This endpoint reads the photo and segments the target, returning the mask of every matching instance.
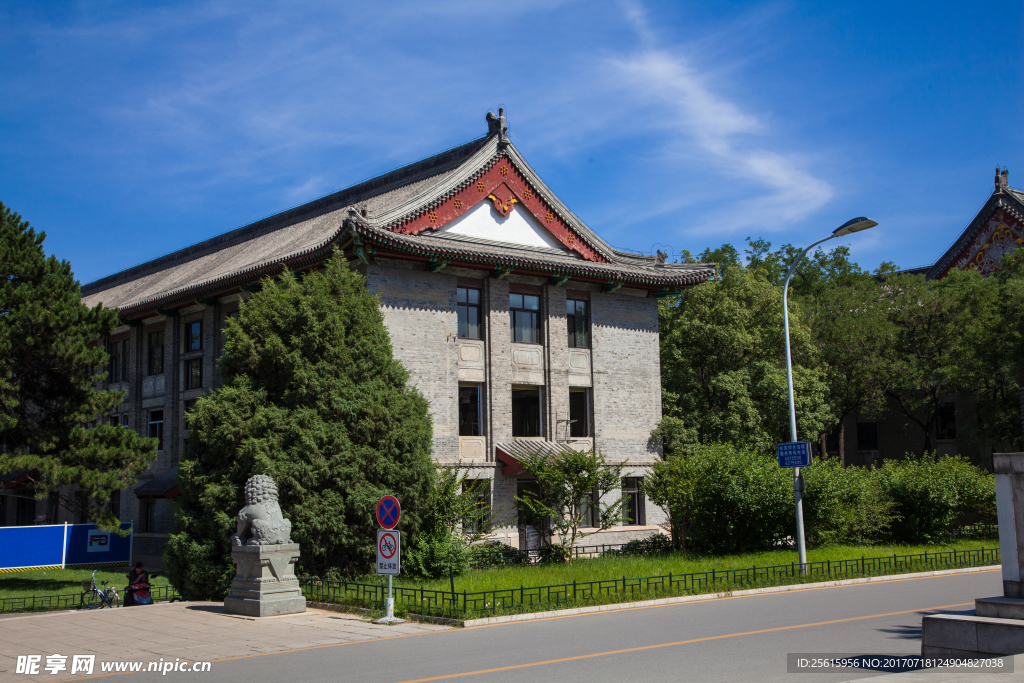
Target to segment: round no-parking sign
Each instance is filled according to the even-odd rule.
[[[386,495],[381,498],[376,507],[376,518],[381,527],[385,529],[392,529],[398,524],[401,514],[401,509],[398,499],[391,495]]]

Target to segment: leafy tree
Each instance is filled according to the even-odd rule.
[[[812,465],[801,470],[805,480],[804,511],[808,545],[818,546],[841,543],[863,545],[875,544],[888,537],[894,519],[893,502],[879,484],[876,470],[855,466],[843,467],[838,458],[817,458]]]
[[[864,412],[879,414],[886,408],[885,389],[889,380],[885,358],[885,348],[892,343],[893,331],[880,303],[881,294],[878,283],[873,277],[852,278],[846,285],[825,288],[819,293],[812,321],[813,337],[823,364],[834,421],[839,427],[839,459],[843,465],[847,464],[845,450],[845,426],[847,417]]]
[[[699,443],[726,442],[749,444],[758,449],[774,448],[775,443],[789,440],[788,407],[781,288],[772,285],[761,273],[736,266],[723,269],[721,281],[701,284],[678,297],[659,301],[663,402],[664,415],[684,421],[684,428],[694,430]],[[809,331],[798,310],[791,310],[790,318],[798,428],[801,434],[821,434],[832,419],[823,372]],[[689,437],[676,429],[676,440]]]
[[[959,392],[971,394],[983,387],[993,368],[986,360],[986,350],[991,343],[991,331],[998,325],[997,304],[1000,286],[997,280],[983,277],[975,271],[954,271],[940,280],[926,281],[923,275],[902,274],[886,278],[882,288],[884,313],[892,329],[891,341],[884,346],[887,381],[886,393],[911,423],[917,425],[923,433],[923,452],[932,451],[934,430],[941,405],[951,395]]]
[[[104,509],[113,494],[132,485],[156,455],[156,441],[142,438],[133,431],[105,424],[105,416],[121,402],[124,393],[95,390],[95,384],[104,377],[102,370],[109,358],[96,341],[116,327],[117,312],[101,305],[90,308],[81,303],[80,289],[68,262],[44,255],[45,233],[38,233],[18,215],[0,203],[0,406],[0,472],[24,471],[26,492],[39,498],[57,490],[64,508],[79,510],[105,528],[114,528],[118,521]],[[85,496],[68,496],[66,487],[74,487]]]
[[[242,507],[244,482],[253,474],[267,474],[276,480],[283,512],[292,522],[292,538],[302,546],[299,570],[321,576],[362,574],[371,566],[375,545],[374,505],[383,494],[394,494],[404,503],[400,529],[415,544],[434,485],[435,469],[430,458],[432,429],[426,400],[407,384],[408,373],[394,358],[377,300],[365,290],[364,279],[336,252],[322,271],[298,279],[287,271],[277,282],[265,280],[261,291],[242,304],[238,317],[228,322],[224,351],[217,366],[225,386],[219,392],[199,400],[190,413],[190,454],[179,466],[181,494],[177,514],[178,532],[173,534],[165,554],[172,583],[188,598],[222,598],[232,578],[229,540],[234,528],[234,514]]]
[[[486,482],[471,479],[460,463],[453,465],[436,463],[438,474],[424,519],[424,524],[404,562],[403,571],[412,575],[433,578],[441,577],[451,570],[458,575],[469,569],[472,546],[486,537],[492,526],[496,513],[481,499]]]
[[[621,490],[624,463],[610,463],[597,451],[570,451],[554,452],[545,448],[538,448],[519,459],[526,471],[534,475],[536,487],[515,498],[520,514],[534,520],[541,528],[541,537],[547,542],[557,542],[558,559],[571,561],[571,551],[577,541],[593,533],[607,529],[623,520],[625,499],[620,497],[608,503],[603,500],[608,494]],[[584,533],[579,530],[588,519],[591,508],[596,508],[594,531]]]

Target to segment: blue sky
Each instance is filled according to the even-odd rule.
[[[310,3],[286,2],[0,3],[0,200],[48,234],[47,250],[70,260],[80,281],[87,282],[326,194],[484,134],[486,110],[505,106],[511,139],[551,188],[588,224],[615,246],[648,253],[667,244],[675,254],[760,236],[775,243],[809,244],[855,215],[869,215],[881,225],[848,241],[855,259],[866,268],[890,259],[905,268],[932,263],[954,239],[991,193],[995,166],[1009,167],[1011,187],[1024,188],[1024,13],[1021,2],[791,2],[486,2],[466,0],[428,2]]]

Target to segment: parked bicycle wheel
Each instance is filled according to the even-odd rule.
[[[104,605],[104,604],[99,595],[94,591],[87,591],[81,595],[81,607],[88,609],[95,609]]]
[[[107,596],[107,601],[100,607],[111,607],[111,608],[120,606],[120,599],[116,592],[111,589],[108,589],[106,594]]]

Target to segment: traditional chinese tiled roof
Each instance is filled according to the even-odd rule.
[[[926,277],[930,279],[940,278],[953,269],[976,268],[985,275],[999,268],[998,263],[1002,254],[1017,248],[1024,242],[1024,193],[1008,186],[1008,172],[996,170],[995,189],[986,203],[961,234],[936,262],[926,270]]]
[[[472,267],[522,271],[537,275],[593,279],[613,287],[624,284],[667,292],[709,279],[715,272],[712,264],[659,264],[655,258],[615,250],[592,231],[553,194],[505,136],[504,119],[489,118],[490,135],[193,246],[83,286],[83,303],[118,308],[125,319],[181,306],[254,283],[285,268],[315,267],[337,246],[365,260],[375,251],[447,265],[451,262]],[[489,201],[505,216],[514,208],[531,213],[565,250],[536,248],[445,234],[436,230],[483,201]]]

